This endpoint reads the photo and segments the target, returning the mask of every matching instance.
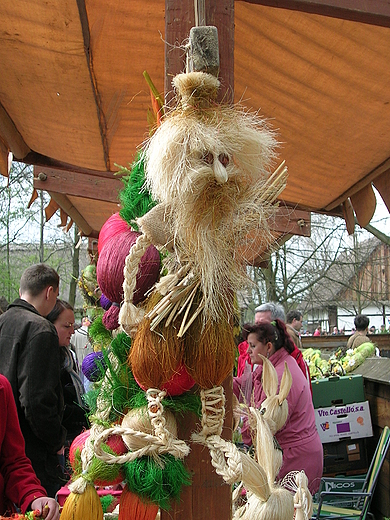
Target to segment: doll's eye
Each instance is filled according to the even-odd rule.
[[[229,156],[227,154],[223,153],[221,153],[218,158],[222,165],[226,168],[228,166],[229,162]]]
[[[212,165],[214,161],[214,157],[212,153],[207,151],[206,151],[203,153],[202,160],[205,162],[210,165]]]

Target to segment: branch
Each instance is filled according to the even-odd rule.
[[[390,237],[383,233],[373,226],[369,224],[363,228],[369,232],[385,244],[390,246]],[[355,222],[357,223],[356,219],[355,217]]]

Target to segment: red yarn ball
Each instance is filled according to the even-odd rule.
[[[81,453],[86,441],[90,435],[90,430],[85,430],[76,437],[73,441],[69,449],[69,459],[72,469],[75,470],[75,458],[76,450],[79,449]]]
[[[194,386],[195,382],[193,378],[189,374],[185,366],[181,364],[177,369],[175,373],[170,380],[162,384],[160,389],[166,391],[168,396],[175,396],[180,395],[190,390]],[[136,381],[141,388],[146,391],[148,388],[140,384],[136,378],[135,379]]]
[[[131,230],[129,231],[120,233],[106,240],[99,256],[97,264],[97,280],[102,293],[111,301],[120,304],[123,299],[124,266],[126,258],[129,253],[132,246],[141,234]],[[160,258],[159,253],[155,247],[151,245],[147,249],[140,261],[136,278],[136,285],[133,297],[134,306],[145,298],[145,293],[152,287],[157,280],[160,269]]]
[[[75,470],[76,456],[76,451],[78,448],[81,452],[86,442],[90,435],[90,430],[85,430],[74,439],[70,447],[69,452],[69,461],[73,470]],[[128,452],[128,449],[120,435],[112,435],[103,443],[107,446],[117,455],[122,455]],[[94,483],[98,486],[116,485],[123,481],[123,477],[121,472],[116,479],[110,482],[102,480],[98,480]]]
[[[99,233],[98,244],[98,254],[100,254],[101,250],[105,243],[107,239],[112,237],[118,234],[118,233],[125,232],[131,229],[127,222],[120,217],[119,211],[107,219],[103,225]]]

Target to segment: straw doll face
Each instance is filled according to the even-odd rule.
[[[262,236],[267,236],[266,211],[259,202],[259,194],[270,173],[268,169],[273,158],[276,142],[273,134],[256,114],[251,115],[236,107],[219,105],[213,99],[213,88],[217,89],[218,80],[202,73],[191,73],[177,76],[174,83],[182,103],[169,114],[148,143],[146,150],[146,182],[155,200],[163,204],[170,223],[176,257],[181,265],[188,263],[201,281],[205,304],[205,315],[217,321],[224,315],[233,313],[231,294],[247,284],[246,272],[236,254],[237,244],[246,239],[247,233],[261,228]]]

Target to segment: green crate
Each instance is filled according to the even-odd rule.
[[[314,408],[321,408],[366,401],[364,392],[363,377],[362,375],[351,375],[349,376],[336,376],[312,381],[313,399]]]

